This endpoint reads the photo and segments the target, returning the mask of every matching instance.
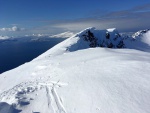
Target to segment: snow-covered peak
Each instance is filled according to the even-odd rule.
[[[87,31],[83,33],[85,34],[82,34],[81,39],[82,37],[85,41],[90,42],[89,46],[92,47],[101,47],[116,48],[123,48],[123,41],[122,41],[123,39],[115,28],[111,29],[103,30],[99,30],[92,28],[93,29],[88,30],[90,29],[85,30]]]
[[[121,36],[116,28],[112,28],[103,30],[99,30],[94,27],[89,27],[74,35],[57,45],[52,48],[53,49],[47,50],[50,52],[47,52],[38,57],[37,59],[49,56],[55,56],[60,55],[67,52],[71,52],[84,49],[91,48],[99,47],[108,48],[124,48],[135,49],[145,51],[150,51],[150,43],[149,38],[145,38],[145,40],[138,40],[131,37],[125,37]],[[150,37],[148,36],[149,32],[146,32],[148,33],[142,36]],[[147,43],[148,41],[148,45]]]
[[[107,31],[110,32],[117,31],[116,28],[108,28]]]
[[[144,30],[141,30],[137,32],[132,35],[133,38],[137,38],[140,37],[148,32],[150,32],[150,30],[148,29]]]
[[[108,29],[103,30],[99,30],[93,27],[91,27],[86,29],[85,29],[69,38],[57,45],[52,48],[53,49],[48,50],[49,52],[47,52],[38,57],[38,59],[42,57],[42,58],[46,56],[54,56],[60,55],[67,52],[71,52],[84,49],[97,47],[114,48],[124,48],[123,38],[120,35],[117,31],[116,29],[106,30]],[[47,54],[49,53],[49,55]]]
[[[94,27],[89,27],[83,30],[76,34],[79,36],[80,36],[84,35],[87,31],[91,31],[92,32],[97,29]]]

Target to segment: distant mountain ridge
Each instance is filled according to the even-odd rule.
[[[66,32],[54,35],[46,34],[36,34],[21,36],[16,37],[2,36],[0,34],[0,42],[6,42],[10,41],[8,42],[15,41],[22,42],[26,42],[41,41],[49,41],[50,38],[65,38],[63,39],[71,37],[73,34],[74,36],[74,33],[69,31]]]
[[[146,30],[141,30],[137,32],[132,35],[133,38],[139,37],[149,32],[150,32],[150,29],[144,29]]]

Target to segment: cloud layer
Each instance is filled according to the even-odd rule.
[[[65,29],[75,30],[79,30],[87,27],[94,26],[98,28],[99,28],[103,29],[113,27],[120,29],[122,31],[135,31],[141,29],[145,29],[150,27],[149,23],[150,23],[149,19],[150,17],[150,4],[146,4],[146,5],[135,7],[131,9],[119,11],[117,11],[106,13],[102,15],[98,13],[94,15],[96,15],[97,16],[93,16],[85,18],[67,21],[59,21],[54,24],[53,23],[53,27]]]
[[[13,32],[18,31],[24,31],[26,29],[24,28],[20,28],[16,26],[14,26],[10,28],[0,28],[0,31],[15,31]]]

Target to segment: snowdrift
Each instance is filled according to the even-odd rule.
[[[135,38],[130,37],[128,38],[121,37],[118,33],[116,29],[98,30],[94,28],[89,28],[84,30],[68,39],[62,42],[32,61],[21,66],[17,68],[4,73],[0,75],[0,113],[150,113],[150,75],[149,77],[150,69],[150,53],[148,52],[141,51],[133,49],[129,49],[133,43],[142,44],[149,43],[139,41]],[[125,48],[127,49],[109,49],[112,48]],[[145,45],[142,46],[144,49]],[[133,48],[137,46],[132,46]]]

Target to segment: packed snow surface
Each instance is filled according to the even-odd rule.
[[[32,61],[21,66],[17,68],[4,73],[0,75],[0,113],[67,113],[150,113],[150,69],[150,53],[138,50],[132,49],[121,49],[99,48],[101,47],[93,48],[89,48],[91,43],[90,40],[85,40],[81,39],[83,35],[86,36],[87,29],[81,32],[74,36],[62,42]],[[93,28],[90,28],[90,31],[93,32],[95,37],[102,36],[103,39],[106,32],[110,32],[110,39],[113,39],[114,30],[110,29],[101,31],[101,33],[95,32]],[[117,39],[118,41],[113,42],[114,48],[117,48],[117,44],[120,39]],[[102,39],[106,42],[108,40]]]

